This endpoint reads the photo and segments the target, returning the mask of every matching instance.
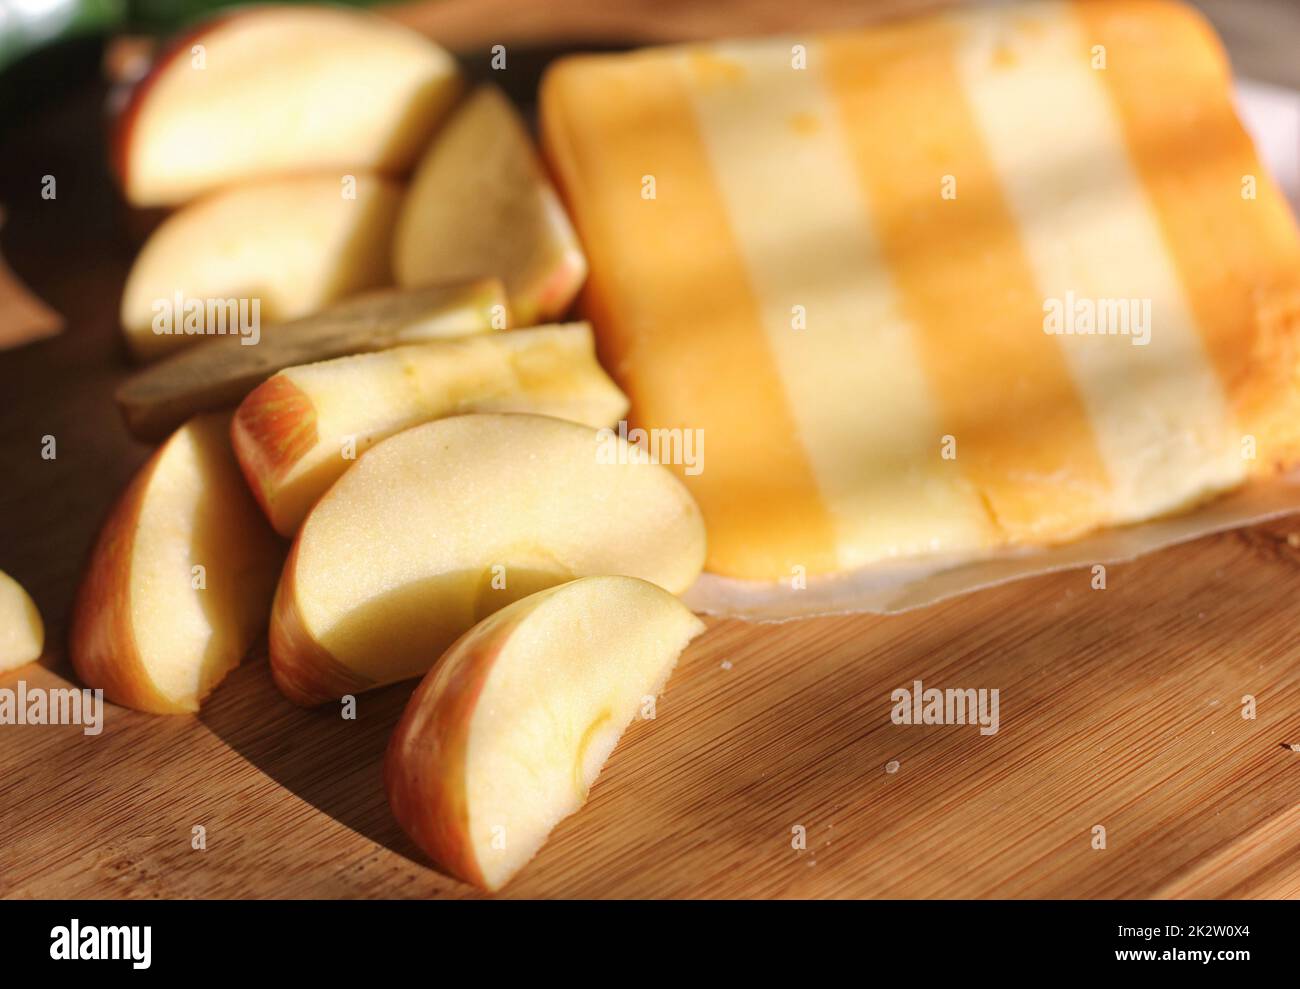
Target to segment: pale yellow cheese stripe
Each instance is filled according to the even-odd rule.
[[[1094,529],[1109,517],[1109,482],[1085,411],[1057,342],[1041,332],[1042,301],[1015,222],[974,122],[955,70],[953,29],[944,22],[928,19],[832,36],[824,42],[825,67],[841,115],[854,168],[887,264],[898,286],[904,313],[912,323],[945,430],[958,439],[958,462],[979,490],[1009,540],[1026,543],[1061,541]]]
[[[1023,8],[1013,19],[998,13],[952,15],[954,27],[962,33],[957,59],[966,94],[1015,216],[1043,299],[1150,300],[1150,343],[1135,346],[1131,336],[1063,335],[1057,337],[1085,403],[1112,483],[1112,522],[1137,520],[1174,509],[1239,482],[1245,474],[1228,409],[1152,209],[1129,158],[1124,136],[1091,58],[1090,45],[1069,4],[1044,4]]]
[[[887,557],[981,549],[1000,541],[979,494],[963,475],[958,461],[941,457],[944,437],[911,325],[904,318],[849,159],[840,120],[822,77],[820,47],[808,46],[807,68],[794,68],[791,43],[766,41],[718,45],[681,54],[689,73],[691,100],[720,194],[758,301],[758,314],[821,494],[837,531],[839,567],[847,569]]]

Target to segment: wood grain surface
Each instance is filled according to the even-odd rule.
[[[716,620],[684,656],[653,721],[636,723],[623,739],[581,812],[560,825],[545,849],[502,895],[609,897],[1300,897],[1300,750],[1300,639],[1294,605],[1300,594],[1300,521],[1281,522],[1180,546],[1109,570],[1107,590],[1092,591],[1087,571],[1044,576],[892,618],[839,617],[768,626]],[[275,691],[261,650],[222,685],[198,717],[156,717],[108,706],[103,734],[89,738],[76,726],[0,726],[0,895],[18,897],[464,897],[478,894],[431,869],[392,821],[381,787],[381,754],[411,686],[362,695],[356,720],[293,707]],[[116,333],[116,306],[133,245],[102,166],[99,92],[79,91],[14,124],[0,158],[0,184],[10,215],[1,246],[19,275],[67,318],[63,335],[0,356],[0,565],[30,589],[47,620],[48,649],[41,663],[0,676],[0,687],[68,685],[67,610],[97,523],[148,449],[128,439],[110,400],[127,367]],[[974,726],[897,726],[890,721],[891,692],[920,678],[927,686],[999,689],[1001,730],[983,737]],[[58,175],[58,199],[40,199],[41,175]],[[56,437],[57,459],[40,458],[43,436]],[[1242,718],[1242,696],[1257,698],[1257,718]],[[191,848],[192,828],[206,828],[206,850]],[[1106,849],[1093,849],[1094,826],[1106,828]],[[791,847],[794,827],[806,829],[806,849]]]

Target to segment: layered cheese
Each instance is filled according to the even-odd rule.
[[[565,59],[550,70],[542,89],[543,144],[586,247],[591,270],[583,304],[597,331],[602,358],[631,399],[634,427],[702,431],[704,462],[680,471],[707,519],[710,571],[760,580],[850,570],[888,558],[982,554],[1009,546],[1049,544],[1180,509],[1296,460],[1300,449],[1300,239],[1288,207],[1260,163],[1232,108],[1230,71],[1218,41],[1197,14],[1176,3],[1088,1],[969,10],[843,34],[699,45]]]

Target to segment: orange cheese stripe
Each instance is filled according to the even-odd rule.
[[[705,470],[693,476],[676,467],[701,507],[709,532],[708,569],[725,574],[783,574],[800,564],[810,573],[837,568],[834,532],[802,446],[762,326],[758,306],[696,128],[683,72],[673,54],[649,52],[569,59],[549,72],[541,91],[544,146],[593,264],[582,304],[601,331],[601,358],[632,399],[631,422],[645,428],[703,429]],[[654,199],[643,197],[647,177],[654,181]]]
[[[1134,166],[1157,215],[1161,230],[1240,428],[1258,439],[1258,459],[1250,466],[1266,470],[1300,459],[1300,237],[1286,202],[1264,170],[1230,103],[1230,68],[1213,30],[1190,8],[1161,0],[1121,2],[1089,0],[1073,6],[1089,46],[1104,46],[1106,69],[1098,71],[1120,120]]]
[[[958,440],[958,464],[983,495],[992,515],[1012,540],[1029,542],[1068,539],[1106,522],[1109,478],[1057,340],[1043,332],[1043,301],[1013,218],[957,77],[954,32],[944,22],[922,21],[828,38],[824,44],[828,78],[842,117],[849,152],[871,214],[862,221],[874,225],[929,377],[943,428]]]

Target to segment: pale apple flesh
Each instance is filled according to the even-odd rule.
[[[674,474],[613,433],[549,417],[520,414],[473,414],[442,419],[409,429],[373,446],[321,497],[300,528],[278,588],[271,623],[271,663],[274,680],[291,700],[307,705],[419,675],[455,639],[483,617],[528,594],[584,575],[619,574],[646,579],[674,593],[686,591],[702,570],[706,537],[698,508]]]
[[[511,306],[521,326],[558,319],[565,314],[586,278],[587,264],[576,234],[534,148],[524,124],[506,97],[492,85],[476,89],[451,115],[415,172],[399,216],[393,251],[394,271],[399,284],[410,285],[495,273],[505,282]]]
[[[257,345],[245,345],[237,335],[206,338],[137,372],[117,390],[116,401],[129,429],[137,437],[150,442],[162,439],[192,415],[234,407],[260,383],[284,368],[421,341],[472,335],[506,329],[511,324],[503,287],[498,279],[489,278],[414,289],[382,289],[355,296],[297,320],[264,326]]]
[[[218,15],[180,38],[137,86],[114,131],[114,163],[127,200],[136,206],[170,206],[215,189],[267,176],[326,171],[336,174],[368,170],[397,174],[408,171],[462,88],[456,62],[447,52],[416,33],[368,13],[321,6],[265,6]]]
[[[244,330],[256,320],[259,325],[295,319],[351,294],[392,283],[386,252],[402,195],[399,183],[368,172],[354,176],[354,185],[335,172],[246,184],[225,189],[183,207],[163,221],[140,251],[128,276],[121,304],[121,321],[130,351],[140,360],[150,360],[213,335],[250,336]]]
[[[192,418],[155,452],[133,479],[112,510],[97,539],[75,603],[69,651],[75,671],[87,687],[102,688],[110,701],[139,710],[157,713],[191,713],[243,657],[264,625],[284,550],[248,493],[228,443],[229,415],[217,414]]]
[[[499,890],[537,853],[556,824],[580,808],[623,731],[663,688],[684,648],[706,628],[679,600],[653,584],[624,576],[591,576],[534,594],[492,615],[464,635],[441,658],[414,693],[391,740],[385,763],[386,790],[397,821],[427,855],[450,874],[491,891]]]
[[[42,655],[44,647],[44,626],[37,607],[25,589],[11,576],[0,570],[0,674],[37,660]]]
[[[628,400],[597,363],[591,326],[582,322],[409,346],[285,369],[247,395],[232,421],[232,443],[249,484],[276,531],[290,537],[317,500],[366,448],[404,429],[441,417],[474,412],[521,412],[552,416],[596,427],[611,426],[627,413]]]

